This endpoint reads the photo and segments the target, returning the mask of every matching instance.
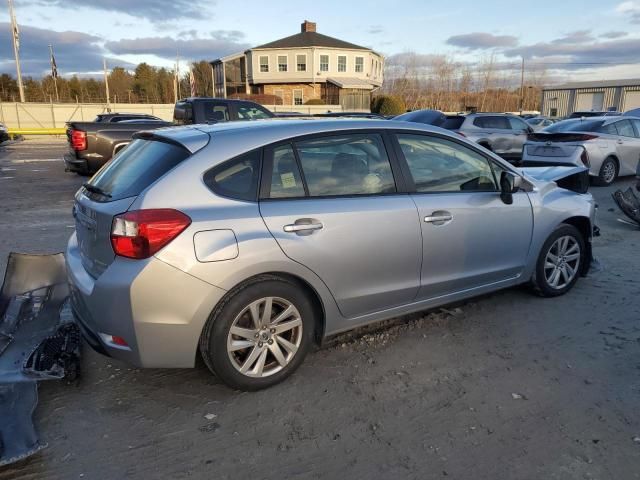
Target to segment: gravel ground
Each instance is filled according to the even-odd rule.
[[[619,222],[610,195],[614,188],[592,188],[600,205],[599,222],[603,235],[596,240],[596,254],[605,270],[582,279],[568,295],[554,299],[537,299],[525,287],[507,290],[444,310],[388,322],[381,329],[341,337],[312,353],[294,376],[279,386],[257,393],[235,393],[218,382],[203,366],[190,370],[138,370],[85,349],[80,383],[44,382],[40,388],[40,403],[35,414],[40,433],[49,447],[26,461],[0,470],[0,479],[231,478],[314,478],[633,479],[640,479],[640,262],[638,254],[640,231]],[[61,141],[32,140],[0,148],[0,274],[10,251],[53,252],[62,251],[72,230],[72,195],[84,179],[64,171],[60,158],[65,146]],[[626,187],[632,180],[617,181],[616,187]]]

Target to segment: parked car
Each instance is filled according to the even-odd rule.
[[[617,111],[577,111],[570,114],[566,119],[583,118],[597,117],[610,116],[617,116],[622,114]]]
[[[280,382],[298,367],[314,342],[356,327],[528,282],[542,296],[563,295],[589,270],[595,207],[593,199],[575,180],[587,170],[583,167],[517,170],[492,153],[458,135],[420,124],[372,120],[284,120],[245,123],[229,128],[219,125],[162,129],[136,134],[134,142],[76,193],[74,211],[76,229],[68,244],[66,255],[72,309],[90,345],[103,353],[141,367],[193,367],[198,354],[223,382],[238,389],[255,390]]]
[[[529,136],[524,148],[523,166],[573,165],[583,165],[588,167],[594,184],[603,186],[610,185],[619,176],[635,174],[640,158],[640,117],[592,117],[581,119],[565,120]]]
[[[9,136],[7,127],[4,124],[0,123],[0,143],[9,140]]]
[[[533,117],[525,120],[531,127],[534,131],[538,131],[550,126],[556,122],[548,118],[544,117]]]
[[[363,112],[356,112],[343,111],[339,112],[331,112],[319,114],[313,114],[314,117],[340,118],[354,118],[381,119],[385,119],[385,117],[381,115],[375,113]]]
[[[152,115],[139,113],[126,113],[118,112],[116,113],[107,113],[99,114],[95,117],[94,122],[107,123],[117,123],[122,121],[135,120],[152,120],[163,121],[160,118]]]
[[[513,163],[520,162],[522,155],[522,148],[528,134],[533,132],[532,127],[516,115],[493,113],[474,113],[467,115],[456,115],[447,117],[447,123],[443,126],[475,142]]]
[[[156,118],[147,118],[131,119],[119,118],[116,122],[106,121],[107,117],[95,122],[68,122],[67,127],[69,150],[64,159],[67,170],[83,175],[93,174],[119,152],[127,146],[136,132],[175,125],[182,125],[273,118],[273,113],[260,105],[248,101],[210,98],[204,97],[195,97],[181,100],[174,106],[174,123],[166,122]]]

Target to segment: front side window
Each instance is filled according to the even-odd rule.
[[[260,155],[258,149],[228,161],[206,172],[204,176],[204,182],[213,192],[222,196],[240,200],[255,201],[257,197],[258,182],[259,178]]]
[[[508,118],[508,122],[509,120],[510,127],[512,130],[519,131],[528,130],[528,125],[524,121],[517,118],[509,117]]]
[[[306,55],[302,54],[303,55],[296,55],[296,70],[300,72],[305,72],[307,68],[306,67]]]
[[[635,132],[632,125],[630,120],[624,120],[620,121],[615,123],[615,124],[618,131],[619,135],[627,137],[635,137]]]
[[[265,73],[269,72],[269,57],[267,56],[260,56],[260,72]]]
[[[278,71],[281,72],[287,72],[288,68],[287,56],[285,55],[281,55],[283,56],[278,56]]]
[[[242,104],[237,106],[237,112],[239,120],[255,120],[266,119],[271,118],[265,111],[253,105]]]
[[[329,70],[329,55],[320,55],[320,71],[323,72],[328,72]]]
[[[347,57],[345,56],[338,56],[338,72],[346,72],[347,70],[346,65],[347,67]]]
[[[360,73],[364,72],[363,71],[364,59],[363,57],[356,57],[355,60],[355,72]]]
[[[288,144],[267,151],[266,158],[272,158],[272,171],[269,198],[292,198],[305,196],[304,186],[301,177],[292,146]]]
[[[393,193],[396,189],[389,161],[381,137],[375,134],[355,134],[349,135],[325,137],[296,143],[300,162],[310,197],[325,196],[342,196]]]
[[[293,90],[293,104],[296,105],[303,105],[303,91],[298,89],[299,90]]]
[[[429,193],[460,192],[471,191],[496,191],[497,187],[491,167],[488,161],[485,157],[463,145],[442,138],[411,134],[398,134],[397,137],[415,184],[416,192]]]

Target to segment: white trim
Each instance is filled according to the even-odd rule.
[[[259,58],[259,69],[260,73],[269,73],[270,69],[269,60],[269,56],[267,55],[260,55]],[[263,65],[262,60],[263,59],[265,59],[266,57],[266,65],[267,69],[266,70],[262,70]]]
[[[340,73],[346,73],[348,64],[347,55],[338,55],[337,58],[337,72]],[[344,70],[341,70],[341,64],[340,60],[342,57],[344,60]]]
[[[319,71],[322,72],[329,72],[330,70],[330,55],[326,54],[320,54],[319,57]],[[322,66],[323,66],[322,58],[326,56],[326,70],[323,70]]]
[[[355,56],[354,65],[354,72],[357,73],[364,73],[364,57],[362,56]],[[358,64],[358,60],[361,60],[360,65]],[[358,66],[360,66],[360,70],[358,70]]]
[[[292,105],[297,106],[303,105],[304,103],[304,90],[302,89],[293,89],[292,92]],[[296,92],[300,92],[300,98],[301,102],[300,104],[296,104]]]

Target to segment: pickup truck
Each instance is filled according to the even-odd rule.
[[[264,119],[273,118],[274,114],[260,105],[249,101],[200,97],[181,100],[174,106],[174,121],[170,122],[149,118],[126,119],[114,122],[105,121],[85,122],[68,122],[67,127],[67,137],[69,145],[69,151],[64,157],[65,166],[67,170],[83,175],[93,174],[129,143],[136,132],[178,125]]]

